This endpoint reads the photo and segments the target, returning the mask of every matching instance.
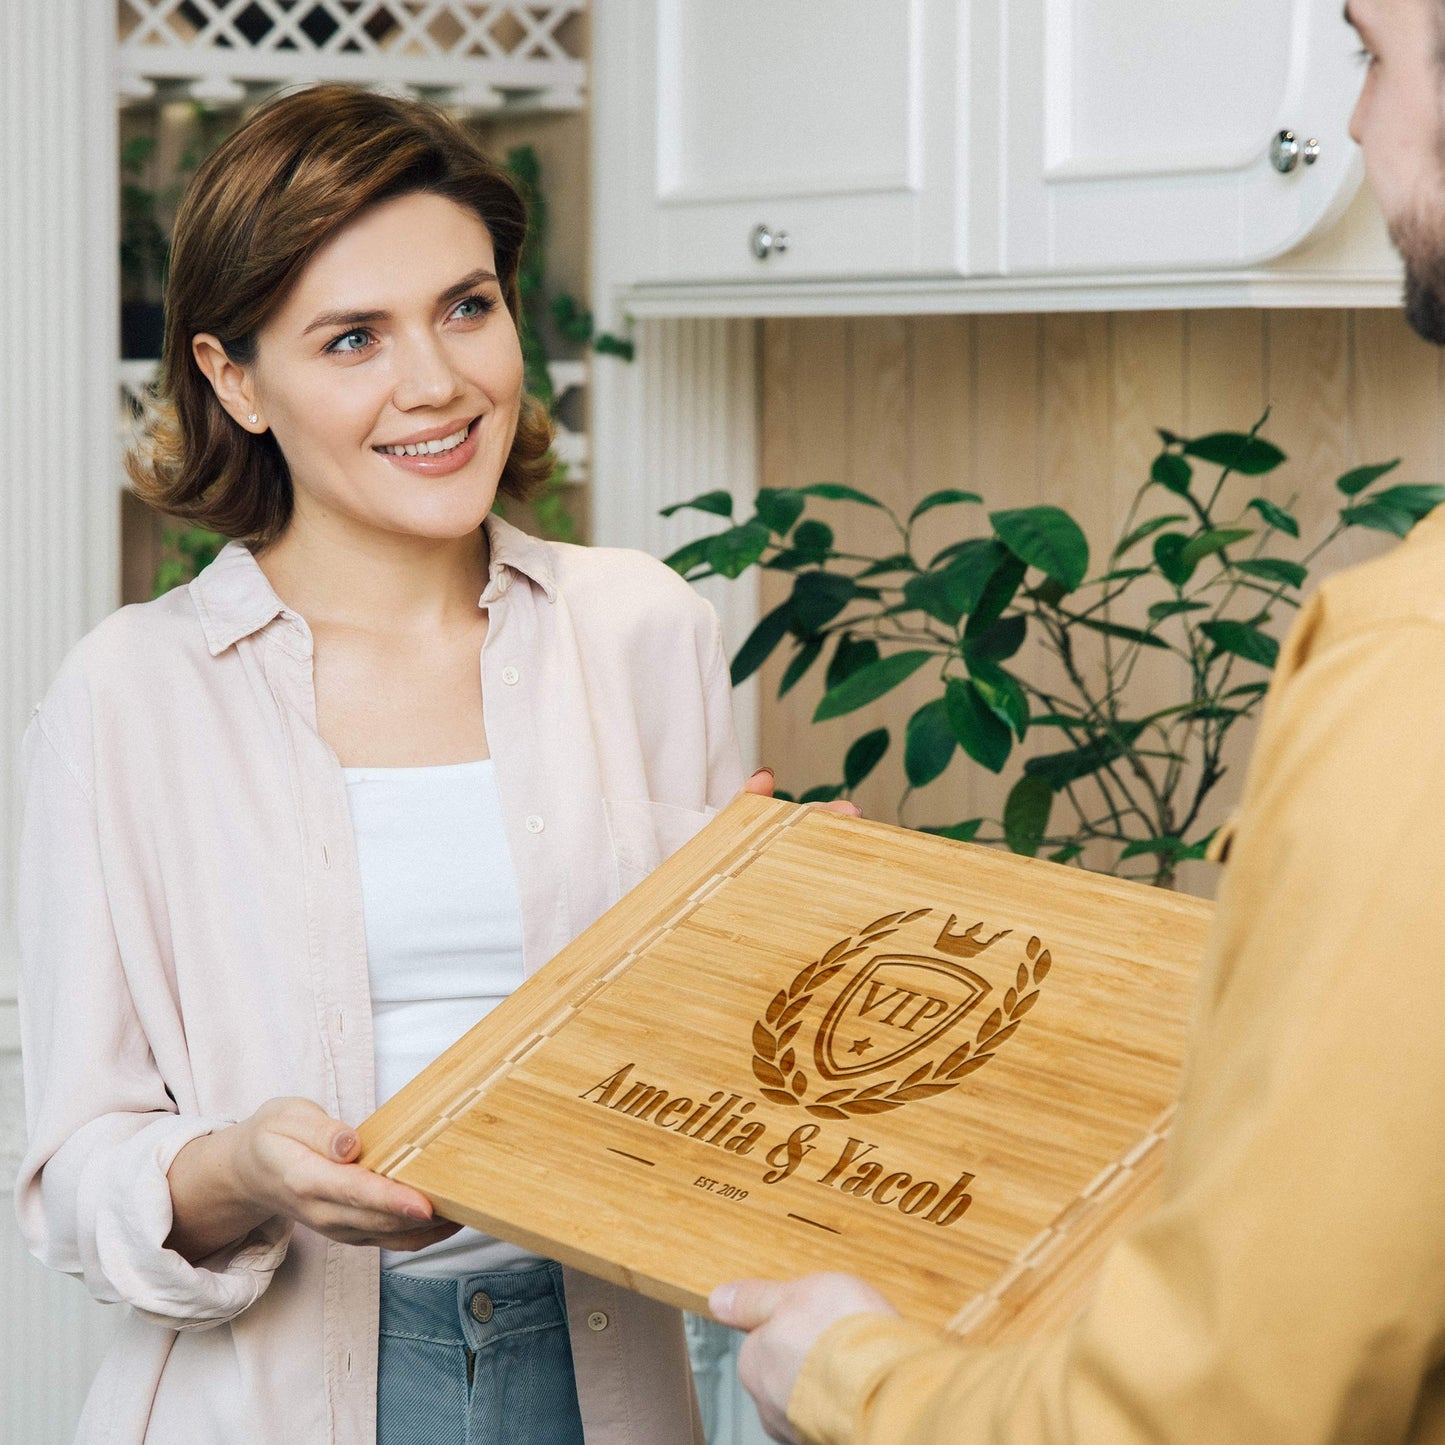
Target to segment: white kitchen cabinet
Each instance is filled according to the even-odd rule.
[[[1324,0],[1010,0],[598,0],[594,8],[594,152],[597,300],[605,315],[680,316],[1249,305],[1386,305],[1398,300],[1400,269],[1377,218],[1359,201],[1363,167],[1346,127],[1362,78],[1353,32]],[[1277,168],[1273,144],[1286,131],[1298,153],[1288,171]]]
[[[1004,42],[1007,120],[1000,242],[1004,270],[1011,274],[1249,266],[1279,256],[1336,220],[1361,184],[1362,166],[1346,128],[1363,77],[1353,32],[1343,23],[1339,7],[1320,0],[1213,0],[1205,10],[1192,0],[1003,0],[1008,17]],[[1294,134],[1276,165],[1273,142],[1285,131]]]
[[[968,145],[968,120],[960,103],[959,68],[967,47],[965,0],[729,0],[604,0],[598,11],[599,43],[619,27],[597,62],[597,83],[626,92],[626,120],[619,151],[607,160],[609,185],[626,173],[631,265],[639,281],[750,280],[781,282],[946,270],[955,265],[956,218],[967,192],[957,184]]]

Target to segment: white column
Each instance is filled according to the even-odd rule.
[[[637,358],[630,363],[603,356],[594,361],[590,428],[592,436],[593,540],[596,544],[638,547],[664,557],[700,533],[719,530],[722,519],[689,511],[662,519],[660,509],[708,491],[725,490],[733,494],[737,521],[751,517],[758,476],[757,324],[749,319],[646,319],[633,327]],[[758,620],[758,586],[755,572],[735,581],[713,578],[699,586],[719,612],[730,653],[735,652]],[[734,708],[744,759],[750,765],[757,764],[758,707],[755,679],[735,691]]]
[[[0,874],[6,882],[0,932],[0,1048],[12,1027],[15,953],[12,898],[18,806],[14,759],[23,727],[68,648],[118,602],[117,395],[117,179],[113,0],[6,0],[0,20],[0,597]]]
[[[23,1137],[15,996],[14,864],[19,820],[16,755],[23,727],[68,648],[118,602],[118,519],[116,459],[117,245],[116,111],[113,72],[115,0],[6,0],[0,11],[0,1299],[7,1301],[6,1324],[0,1328],[0,1397],[12,1438],[47,1445],[68,1440],[111,1318],[74,1282],[49,1273],[23,1253],[8,1200]]]

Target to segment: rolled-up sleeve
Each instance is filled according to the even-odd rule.
[[[79,1277],[96,1300],[126,1303],[148,1317],[176,1330],[214,1326],[239,1314],[263,1292],[286,1253],[291,1227],[276,1218],[226,1250],[194,1265],[164,1245],[174,1221],[166,1172],[182,1146],[233,1121],[179,1113],[146,1039],[135,990],[115,938],[93,795],[80,769],[61,751],[38,712],[25,735],[21,757],[24,816],[19,853],[17,915],[20,949],[20,1016],[28,1141],[14,1196],[21,1230],[31,1251],[46,1265]]]

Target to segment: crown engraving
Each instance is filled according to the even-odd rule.
[[[978,936],[984,925],[981,921],[959,935],[951,932],[957,921],[957,915],[950,915],[934,945],[939,952],[954,958],[972,959],[1010,934],[1013,930],[1003,930],[987,940],[981,940]]]

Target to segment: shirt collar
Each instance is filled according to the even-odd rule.
[[[279,616],[294,621],[306,633],[305,622],[280,600],[246,544],[232,540],[189,585],[211,656],[217,656],[243,638],[259,631]],[[489,544],[489,579],[478,605],[489,605],[505,592],[507,573],[522,575],[541,589],[548,601],[555,601],[556,587],[549,545],[492,514],[484,522]]]

